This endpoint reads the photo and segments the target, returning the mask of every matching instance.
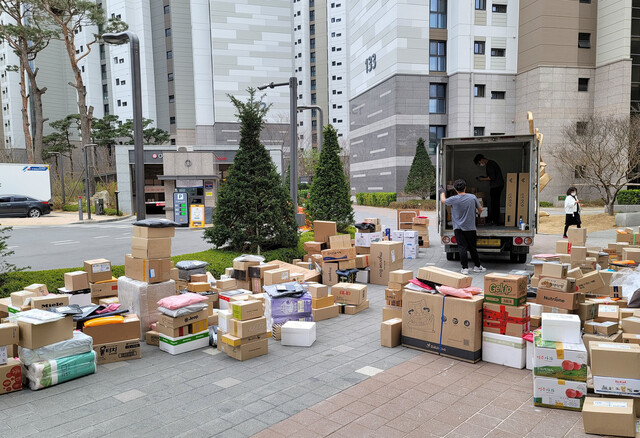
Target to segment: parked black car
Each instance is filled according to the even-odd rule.
[[[51,207],[48,201],[41,201],[30,197],[19,195],[0,195],[0,216],[10,216],[14,217],[18,216],[37,217],[51,213]]]

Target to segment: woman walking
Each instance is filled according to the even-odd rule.
[[[568,228],[572,225],[577,225],[577,228],[581,228],[580,205],[577,196],[577,187],[570,187],[567,191],[567,195],[565,199],[565,225],[564,229],[563,238],[567,238],[567,234]]]

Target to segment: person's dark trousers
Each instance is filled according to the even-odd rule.
[[[461,264],[463,269],[468,269],[468,256],[467,252],[469,252],[476,267],[481,265],[477,250],[477,234],[475,230],[468,231],[464,231],[460,229],[455,229],[454,232],[457,241]]]
[[[501,194],[503,190],[503,187],[499,187],[495,188],[490,188],[490,200],[489,217],[489,221],[495,223],[493,224],[499,225],[501,221],[500,218],[500,212]]]

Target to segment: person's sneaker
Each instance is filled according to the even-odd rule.
[[[482,266],[476,266],[473,268],[473,272],[476,273],[486,272],[486,268]]]
[[[563,236],[564,239],[567,239],[569,237],[567,236]]]
[[[463,268],[462,267],[461,272],[464,275],[468,275],[469,273],[469,269],[467,268]]]

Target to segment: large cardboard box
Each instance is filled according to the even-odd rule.
[[[370,263],[370,282],[373,284],[384,285],[388,284],[390,272],[403,268],[403,244],[400,242],[382,241],[371,244]]]
[[[402,343],[406,346],[470,362],[478,362],[481,358],[482,308],[483,300],[482,296],[475,296],[469,299],[465,299],[405,290],[403,298],[402,315]]]
[[[0,366],[0,379],[3,383],[0,387],[0,394],[2,394],[22,390],[23,385],[22,376],[22,369],[20,361],[17,360],[12,357],[8,357],[7,364]]]
[[[367,299],[367,286],[362,284],[348,283],[339,283],[331,287],[331,293],[335,298],[335,302],[339,304],[359,305]]]
[[[10,345],[17,344],[19,340],[19,328],[17,324],[13,323],[2,323],[0,326],[0,346],[5,346]]]
[[[175,318],[161,313],[158,315],[158,319],[157,323],[168,328],[173,329],[191,324],[198,321],[206,320],[209,315],[208,309],[203,309],[203,310],[185,315],[180,316]]]
[[[539,287],[537,291],[536,303],[542,305],[555,307],[568,310],[573,310],[578,309],[579,303],[582,295],[578,293],[570,293],[544,289]]]
[[[131,253],[133,257],[143,259],[154,259],[169,258],[171,255],[171,238],[148,238],[132,237],[132,248]]]
[[[142,355],[140,341],[137,337],[135,339],[103,344],[94,344],[93,348],[96,353],[96,362],[98,365],[116,362],[136,359],[140,359]]]
[[[124,322],[117,324],[112,324],[97,326],[83,328],[83,332],[87,335],[92,337],[95,344],[107,344],[125,340],[140,339],[140,321],[137,315],[133,314],[128,314],[124,316]]]
[[[65,294],[51,294],[41,297],[31,297],[31,308],[36,309],[46,309],[58,307],[65,306],[69,305],[69,295]]]
[[[136,258],[129,254],[125,254],[125,276],[140,281],[151,283],[158,283],[170,280],[171,258],[148,259],[142,258]]]
[[[590,346],[591,354],[591,369],[593,376],[612,377],[630,379],[640,379],[640,345],[604,342],[592,342]]]
[[[516,216],[522,219],[524,223],[528,223],[529,203],[530,181],[530,173],[518,173],[518,187],[517,208],[517,212]]]
[[[98,283],[91,283],[90,286],[91,295],[92,299],[95,298],[99,298],[116,296],[118,293],[118,284],[116,278],[112,278],[111,280],[105,281]],[[126,255],[125,257],[125,263],[126,261]]]
[[[329,249],[340,249],[351,248],[351,238],[349,234],[344,234],[340,235],[329,236]]]
[[[340,305],[334,304],[329,306],[321,308],[316,308],[312,309],[313,321],[317,322],[332,318],[339,316],[340,310]]]
[[[355,260],[357,254],[356,253],[355,247],[347,247],[349,248],[329,249],[323,250],[322,252],[323,262],[338,262],[351,260]]]
[[[110,280],[112,277],[111,267],[111,263],[109,260],[102,258],[96,259],[84,261],[84,271],[88,273],[89,282],[94,283],[96,282]]]
[[[338,283],[338,278],[337,274],[338,268],[338,263],[328,262],[327,263],[323,263],[322,268],[322,283],[328,286],[332,286]]]
[[[33,292],[38,296],[45,296],[49,293],[46,285],[44,284],[32,284],[23,288],[26,291]]]
[[[591,434],[621,436],[626,437],[636,437],[636,416],[634,410],[634,400],[630,398],[625,399],[613,398],[586,397],[583,407],[582,414],[584,429],[585,433]]]
[[[569,228],[568,233],[567,231],[568,240],[572,245],[579,246],[585,246],[587,238],[587,229],[583,228]]]
[[[517,226],[517,220],[516,215],[518,202],[517,204],[518,189],[517,191],[518,181],[518,173],[507,173],[506,178],[506,190],[505,213],[505,227],[513,227]]]
[[[330,221],[314,221],[313,224],[314,237],[314,241],[318,242],[329,243],[329,237],[332,236],[337,235],[337,227],[336,222]]]
[[[263,315],[262,317],[241,321],[233,318],[228,321],[228,331],[230,334],[239,338],[247,338],[265,333],[267,332],[267,320]]]
[[[234,346],[224,343],[220,343],[222,352],[235,359],[242,361],[268,354],[268,337],[263,339],[258,339],[251,342],[241,344],[241,345]]]
[[[417,278],[423,281],[444,285],[456,288],[463,288],[471,286],[472,281],[472,277],[456,272],[433,266],[427,266],[419,269],[417,276]]]
[[[536,376],[548,377],[585,382],[587,379],[587,374],[588,352],[582,342],[576,343],[563,343],[543,340],[539,332],[535,332],[534,343],[533,370]]]
[[[32,324],[28,322],[18,321],[19,331],[19,338],[18,345],[24,348],[34,349],[72,338],[74,326],[73,318],[69,316],[61,318],[57,320],[40,324]]]
[[[136,237],[148,239],[151,238],[170,238],[175,236],[175,227],[163,227],[161,228],[157,227],[153,227],[133,226],[133,236]]]
[[[486,332],[522,338],[522,336],[530,331],[530,308],[528,304],[521,306],[507,306],[500,304],[489,303],[485,301],[483,305],[483,331]]]
[[[491,273],[484,276],[484,286],[485,300],[492,303],[513,306],[517,306],[521,304],[523,296],[526,301],[527,289],[527,276],[522,276],[509,274],[495,273]]]
[[[587,391],[587,383],[583,382],[552,378],[535,376],[534,379],[534,405],[537,406],[578,411],[581,411]]]
[[[583,293],[587,293],[599,290],[605,287],[603,279],[598,271],[594,271],[586,274],[581,278],[577,279],[575,283],[578,292]]]
[[[285,283],[290,281],[290,270],[286,269],[279,268],[264,272],[264,285],[271,285]]]
[[[77,291],[91,288],[90,287],[89,284],[88,276],[87,272],[83,271],[75,271],[71,272],[64,273],[65,289],[71,291]]]
[[[380,331],[381,335],[381,346],[386,347],[393,348],[401,344],[402,319],[397,318],[393,318],[382,322]]]

